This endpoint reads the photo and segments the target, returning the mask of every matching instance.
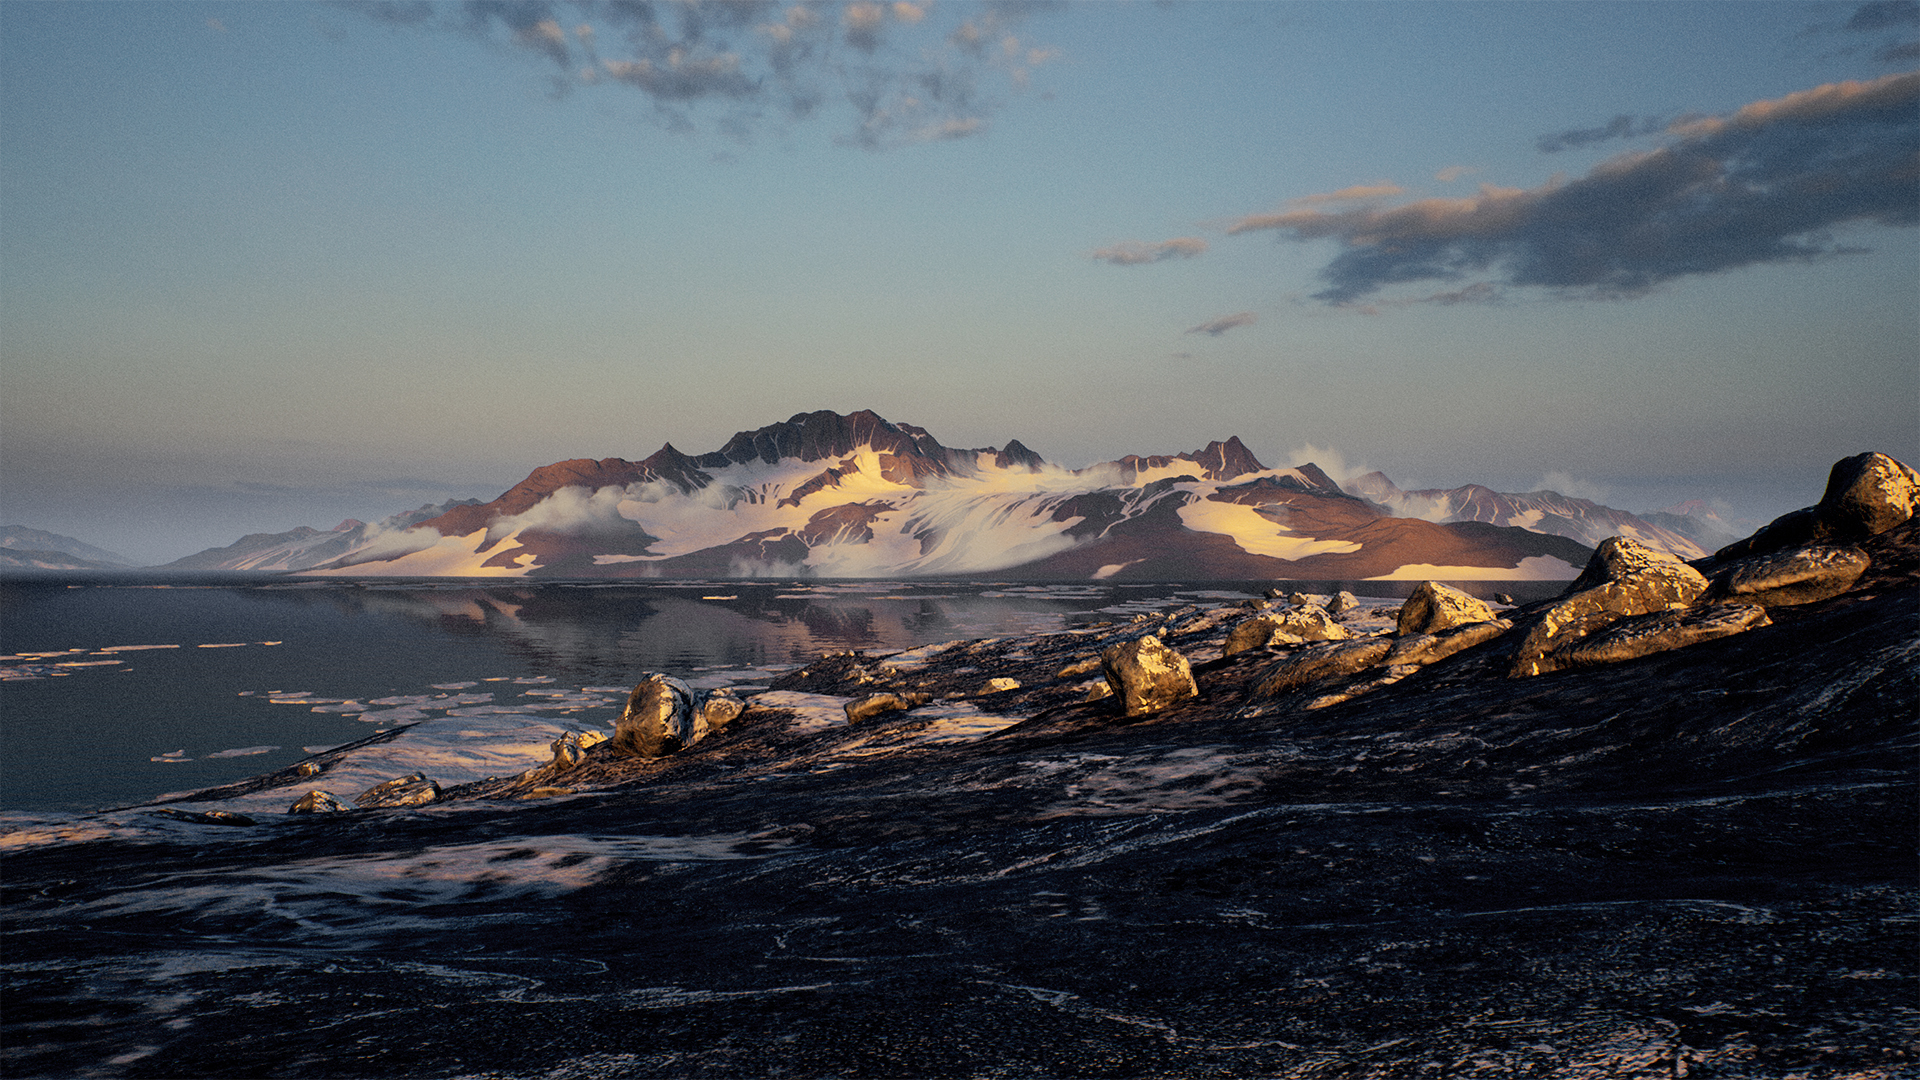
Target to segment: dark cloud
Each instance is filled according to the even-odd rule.
[[[1538,137],[1537,147],[1543,153],[1554,153],[1609,140],[1661,133],[1667,122],[1650,116],[1638,120],[1626,115],[1617,115],[1607,124],[1596,128],[1578,129]]]
[[[1617,155],[1576,180],[1555,180],[1532,190],[1483,186],[1477,196],[1328,211],[1310,207],[1250,216],[1228,227],[1229,234],[1272,229],[1294,240],[1334,239],[1345,249],[1320,272],[1330,286],[1315,297],[1336,306],[1357,303],[1392,285],[1425,281],[1462,282],[1464,286],[1436,295],[1469,300],[1474,278],[1496,287],[1538,287],[1572,298],[1636,297],[1670,280],[1758,264],[1811,260],[1843,253],[1829,231],[1856,222],[1909,228],[1920,221],[1920,71],[1868,81],[1835,83],[1746,106],[1731,115],[1675,122],[1661,148]]]
[[[1801,33],[1802,37],[1834,35],[1879,36],[1883,43],[1871,53],[1874,60],[1884,63],[1906,63],[1920,57],[1920,40],[1888,40],[1920,27],[1920,0],[1873,0],[1858,6],[1844,22],[1824,22],[1809,26]],[[1857,51],[1855,47],[1845,47],[1836,55],[1850,55]]]
[[[1857,8],[1842,28],[1854,32],[1874,32],[1908,26],[1920,26],[1920,0],[1874,0]]]
[[[1217,337],[1232,329],[1253,324],[1258,317],[1252,312],[1243,312],[1220,317],[1190,328],[1186,333],[1202,333]]]
[[[852,109],[854,123],[838,141],[871,149],[974,135],[985,130],[989,117],[1056,53],[1022,37],[1021,24],[1033,6],[1018,4],[933,5],[929,0],[860,0],[787,3],[753,0],[699,3],[676,0],[475,0],[415,3],[348,3],[341,6],[383,23],[460,32],[493,42],[547,66],[561,94],[585,87],[619,87],[643,94],[666,127],[684,132],[707,128],[741,140],[769,127],[805,121],[841,103]]]

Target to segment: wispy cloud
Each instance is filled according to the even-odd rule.
[[[1920,40],[1909,36],[1920,27],[1920,0],[1871,0],[1856,7],[1845,21],[1816,23],[1802,31],[1802,36],[1848,35],[1857,39],[1872,39],[1879,46],[1871,53],[1874,59],[1883,63],[1906,63],[1920,58]],[[1861,46],[1848,46],[1839,50],[1842,55],[1854,53]]]
[[[1209,244],[1203,239],[1192,237],[1179,237],[1153,244],[1128,241],[1090,252],[1090,258],[1118,265],[1133,265],[1159,262],[1175,258],[1190,258],[1205,252]]]
[[[1568,298],[1636,297],[1675,279],[1761,264],[1812,260],[1841,252],[1828,231],[1854,222],[1904,227],[1920,224],[1914,157],[1920,150],[1920,71],[1863,82],[1839,82],[1748,105],[1726,116],[1691,117],[1669,124],[1664,147],[1617,155],[1576,180],[1556,179],[1531,190],[1483,185],[1472,198],[1425,198],[1399,206],[1323,210],[1310,205],[1242,218],[1227,229],[1230,234],[1269,230],[1293,240],[1333,239],[1344,248],[1320,273],[1329,286],[1314,297],[1333,305],[1354,305],[1391,286],[1427,281],[1464,283],[1432,299],[1454,301],[1498,296],[1503,288],[1538,287]]]
[[[809,119],[845,102],[854,120],[837,141],[870,149],[966,137],[986,131],[990,116],[1027,85],[1036,69],[1058,58],[1057,50],[1023,37],[1023,21],[1042,4],[992,3],[952,11],[914,0],[782,4],[763,0],[702,3],[605,2],[598,0],[476,0],[414,3],[350,3],[343,6],[386,24],[463,33],[491,41],[548,68],[557,95],[589,87],[620,87],[643,94],[667,128],[693,132],[704,126],[738,138]]]
[[[1667,121],[1654,117],[1635,118],[1625,115],[1616,115],[1608,124],[1597,127],[1571,130],[1539,137],[1536,144],[1542,153],[1554,153],[1609,140],[1662,133],[1667,125]]]
[[[1186,333],[1202,333],[1216,337],[1236,328],[1253,324],[1258,318],[1253,312],[1241,312],[1234,314],[1220,317],[1190,328]]]

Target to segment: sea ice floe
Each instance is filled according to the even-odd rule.
[[[280,746],[270,745],[255,746],[217,751],[206,756],[209,759],[220,759],[262,755],[280,749]]]

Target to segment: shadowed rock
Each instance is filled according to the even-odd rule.
[[[1409,665],[1420,666],[1435,663],[1466,649],[1482,644],[1504,634],[1514,626],[1511,620],[1502,618],[1486,622],[1471,623],[1434,634],[1414,634],[1394,641],[1380,663],[1389,666]]]
[[[216,810],[200,812],[164,808],[146,812],[150,816],[161,817],[198,824],[216,825],[232,827],[240,827],[256,825],[255,821],[250,817],[232,812]]]
[[[1837,462],[1831,470],[1828,485],[1816,509],[1831,536],[1842,539],[1856,540],[1879,534],[1913,517],[1916,499],[1920,497],[1920,475],[1904,464],[1884,454],[1864,453]]]
[[[422,773],[417,772],[408,776],[394,779],[376,785],[354,798],[355,805],[364,808],[400,808],[424,805],[437,801],[442,794],[439,784]]]
[[[1396,631],[1398,635],[1428,634],[1472,623],[1489,621],[1495,618],[1493,610],[1484,602],[1458,589],[1430,581],[1421,584],[1409,597],[1400,610]]]
[[[1696,609],[1665,611],[1619,619],[1603,629],[1559,651],[1551,658],[1556,670],[1611,664],[1725,637],[1771,624],[1764,608],[1757,605],[1743,604]]]
[[[1770,606],[1790,606],[1823,600],[1843,592],[1853,584],[1870,565],[1869,557],[1857,547],[1816,544],[1741,560],[1715,577],[1707,595],[1714,602],[1743,602]]]
[[[1384,638],[1368,638],[1353,641],[1324,643],[1308,646],[1270,667],[1261,676],[1252,694],[1255,698],[1270,697],[1319,680],[1353,674],[1382,662],[1393,644]]]
[[[1144,715],[1161,710],[1179,701],[1197,696],[1198,688],[1186,658],[1160,641],[1157,637],[1150,635],[1110,647],[1102,653],[1102,667],[1112,691],[1120,697],[1125,715],[1131,717]]]
[[[631,693],[609,744],[615,753],[626,756],[649,758],[665,756],[692,744],[705,732],[694,709],[694,693],[683,680],[651,672],[642,678]]]
[[[1360,605],[1358,599],[1352,592],[1343,590],[1335,593],[1329,600],[1325,607],[1328,613],[1336,617],[1358,609]]]

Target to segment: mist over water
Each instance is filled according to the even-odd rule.
[[[199,789],[278,769],[313,753],[416,721],[456,718],[476,748],[490,740],[544,746],[559,730],[610,726],[642,672],[667,671],[703,688],[753,688],[822,654],[851,650],[881,654],[944,641],[1055,631],[1186,603],[1213,605],[1258,596],[1270,586],[1324,593],[1344,587],[1364,597],[1403,597],[1415,582],[1289,582],[1048,585],[968,582],[679,581],[644,584],[140,579],[12,580],[0,584],[0,811],[81,810],[143,802],[167,792]],[[1559,583],[1474,583],[1475,592],[1558,589]]]

